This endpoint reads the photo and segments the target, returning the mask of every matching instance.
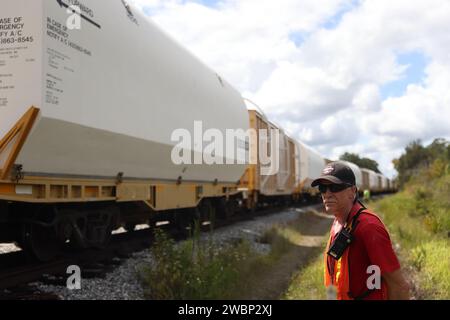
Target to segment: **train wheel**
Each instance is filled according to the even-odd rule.
[[[23,249],[34,257],[40,261],[44,262],[52,260],[61,250],[63,244],[58,238],[56,231],[51,227],[44,227],[37,224],[31,223],[25,223],[22,228],[22,241]]]
[[[195,208],[190,208],[188,209],[181,209],[175,212],[173,218],[172,222],[175,226],[176,231],[181,235],[184,236],[188,237],[188,236],[192,235],[196,217],[197,219],[199,215],[197,213]]]
[[[124,227],[124,228],[127,232],[131,232],[135,231],[135,229],[137,225],[134,223],[126,223]]]
[[[92,247],[94,248],[103,250],[104,249],[109,245],[111,241],[113,228],[112,229],[112,224],[108,222],[106,225],[100,227],[95,238],[96,239],[92,241]]]
[[[209,222],[211,227],[214,227],[217,218],[216,213],[217,215],[216,209],[213,203],[210,199],[203,199],[199,207],[200,219],[200,225],[201,225],[205,222]]]
[[[216,200],[216,206],[217,218],[222,219],[220,220],[226,221],[232,217],[235,213],[236,209],[235,203],[233,199],[227,200],[227,199],[222,197],[222,198]]]

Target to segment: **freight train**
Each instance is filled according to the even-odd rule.
[[[159,221],[169,221],[182,229],[190,226],[193,220],[226,219],[232,215],[246,213],[260,207],[306,201],[314,197],[318,191],[310,187],[310,182],[319,175],[328,160],[272,123],[254,103],[247,101],[223,78],[204,64],[157,27],[135,8],[123,0],[2,0],[0,29],[0,242],[14,242],[41,261],[52,259],[66,243],[80,248],[105,247],[111,236],[111,231],[122,226],[131,231],[140,223],[155,224]],[[279,170],[271,175],[264,175],[260,159],[253,164],[236,161],[240,154],[249,154],[249,143],[240,143],[230,159],[233,164],[175,164],[171,158],[176,144],[172,138],[173,132],[180,129],[193,133],[198,120],[205,129],[213,129],[223,133],[227,130],[278,129]],[[359,188],[380,192],[392,190],[395,186],[385,177],[352,164]],[[208,152],[195,144],[182,148],[183,152],[202,157]],[[267,138],[266,143],[270,151],[274,141]]]

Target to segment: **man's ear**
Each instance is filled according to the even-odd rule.
[[[351,198],[353,200],[355,200],[357,189],[357,187],[356,186],[352,186],[351,189],[352,191],[350,196],[348,197]]]

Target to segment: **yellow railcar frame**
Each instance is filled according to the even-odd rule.
[[[5,160],[0,171],[0,200],[33,203],[71,203],[107,201],[124,202],[142,201],[155,211],[184,208],[196,207],[203,198],[229,197],[239,192],[237,184],[216,182],[163,181],[151,180],[103,179],[52,177],[23,175],[19,177],[14,172],[14,163],[32,128],[35,121],[39,114],[39,109],[32,106],[0,142],[0,154]]]

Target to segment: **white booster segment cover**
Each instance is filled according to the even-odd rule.
[[[299,141],[295,141],[296,147],[296,185],[303,185],[303,189],[307,189],[311,188],[312,181],[316,179],[321,175],[322,171],[326,165],[326,161],[319,153],[315,151],[305,144]]]
[[[234,163],[246,149],[245,143],[237,141],[234,153],[204,148],[211,143],[203,140],[206,129],[216,129],[214,137],[221,133],[225,139],[227,129],[249,129],[249,119],[244,101],[238,92],[216,73],[210,69],[158,28],[141,13],[123,0],[1,0],[0,33],[0,140],[10,130],[31,106],[39,108],[40,114],[15,162],[22,165],[25,173],[35,175],[115,177],[121,171],[124,177],[167,180],[202,181],[238,182],[246,168],[246,164],[212,165],[204,164],[176,165],[171,157],[174,146],[181,145],[185,150],[208,151],[216,157],[228,157],[228,163]],[[67,8],[76,4],[77,15]],[[190,133],[189,139],[180,138],[183,133]],[[191,154],[191,164],[197,159]]]
[[[369,186],[370,190],[377,191],[378,189],[378,178],[377,173],[372,170],[368,169],[361,169],[362,171],[367,172],[368,172],[369,180]]]
[[[353,172],[355,176],[355,179],[356,187],[361,190],[363,181],[362,180],[362,172],[359,166],[353,163],[348,161],[344,161],[340,160],[340,162],[342,162],[349,166]]]

